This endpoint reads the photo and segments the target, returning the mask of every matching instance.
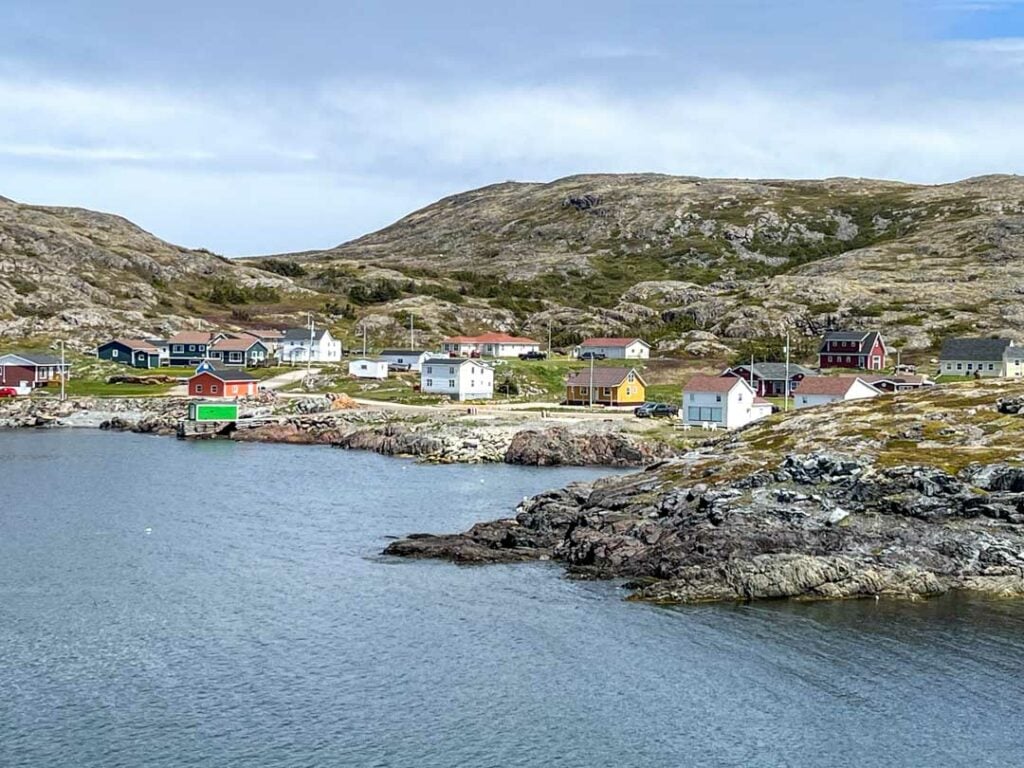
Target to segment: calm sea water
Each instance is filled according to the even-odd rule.
[[[627,603],[615,584],[571,582],[552,564],[462,568],[445,563],[396,561],[378,556],[389,535],[421,530],[452,531],[508,512],[524,494],[599,474],[589,470],[422,466],[369,454],[290,446],[197,443],[88,431],[0,432],[0,766],[247,766],[999,766],[1024,764],[1024,608],[1016,602],[962,602],[727,605],[666,609]]]

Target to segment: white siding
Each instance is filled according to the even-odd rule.
[[[462,360],[453,360],[449,362],[424,364],[421,371],[421,391],[425,393],[446,395],[457,400],[488,399],[493,398],[493,381],[494,373],[491,368],[474,361]]]
[[[350,362],[348,368],[349,375],[359,378],[382,379],[388,379],[389,366],[387,362],[374,360],[358,359]]]
[[[609,359],[645,359],[649,358],[649,348],[646,344],[639,340],[635,340],[627,346],[620,346],[582,345],[579,348],[579,354],[588,353],[599,354],[603,354]]]
[[[720,428],[737,429],[771,414],[771,405],[754,404],[755,394],[746,382],[737,379],[735,385],[727,392],[684,391],[680,414],[684,423],[697,426],[707,423],[714,423]]]

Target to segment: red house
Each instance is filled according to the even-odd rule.
[[[255,397],[259,391],[259,380],[244,371],[216,369],[212,367],[208,370],[202,370],[191,377],[188,383],[189,396],[195,397],[212,398],[224,397],[228,398]]]
[[[883,370],[886,364],[887,350],[880,333],[876,331],[867,332],[849,331],[831,331],[826,333],[819,350],[819,369],[838,368],[872,370]]]
[[[17,387],[24,386],[30,388],[46,387],[51,383],[59,382],[62,376],[68,376],[70,369],[70,364],[66,362],[62,364],[59,358],[47,355],[19,353],[0,354],[0,386],[9,387]]]

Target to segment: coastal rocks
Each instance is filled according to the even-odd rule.
[[[570,465],[641,466],[671,455],[672,451],[665,446],[655,443],[638,441],[630,436],[616,433],[579,434],[562,427],[555,427],[544,430],[523,430],[514,435],[503,458],[506,463],[542,466]]]
[[[996,403],[997,412],[1004,414],[1013,415],[1020,414],[1024,409],[1024,396],[1020,397],[1004,398],[999,398]]]
[[[543,494],[521,504],[513,521],[502,521],[424,546],[407,540],[387,548],[391,554],[446,557],[464,547],[469,554],[487,548],[487,562],[502,562],[504,542],[516,542],[510,560],[523,560],[532,545],[536,556],[562,561],[571,573],[601,578],[625,578],[631,581],[636,599],[664,602],[790,598],[816,599],[873,596],[925,597],[962,588],[1010,595],[1024,592],[1024,470],[1011,464],[971,466],[957,476],[929,466],[878,467],[865,457],[821,452],[786,455],[775,469],[762,469],[714,481],[699,468],[707,455],[667,461],[632,475],[603,480],[586,487]]]

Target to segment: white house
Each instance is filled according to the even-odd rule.
[[[579,344],[577,350],[577,357],[588,353],[597,356],[601,355],[609,359],[647,359],[650,355],[650,345],[642,339],[636,338],[624,338],[602,337],[600,338],[588,338]]]
[[[696,375],[687,382],[683,389],[681,417],[685,425],[712,425],[716,428],[736,429],[771,415],[772,409],[770,402],[758,397],[747,381],[738,378],[702,375]]]
[[[940,354],[940,373],[944,375],[979,377],[1017,377],[1023,375],[1021,361],[1024,356],[1024,348],[1016,346],[1012,339],[1004,338],[947,338],[943,342]]]
[[[357,378],[384,379],[388,379],[389,367],[388,362],[384,360],[364,359],[356,359],[349,362],[348,371],[349,375]]]
[[[444,339],[442,343],[442,353],[459,357],[516,357],[521,354],[540,351],[540,345],[537,341],[523,337],[517,337],[502,333],[488,333],[477,336],[457,336]]]
[[[492,368],[475,360],[467,359],[431,358],[423,362],[421,370],[421,393],[446,395],[456,400],[489,399],[493,397],[494,385],[494,372]]]
[[[390,367],[400,369],[407,366],[408,370],[420,372],[423,362],[431,357],[431,353],[426,351],[412,350],[386,349],[380,354],[379,359],[386,361]]]
[[[342,345],[340,340],[336,340],[326,327],[312,332],[307,328],[287,328],[279,341],[277,355],[281,363],[292,364],[305,363],[309,361],[316,363],[333,363],[340,362],[342,355]]]
[[[797,409],[812,407],[840,401],[872,398],[881,395],[882,391],[859,377],[851,376],[816,376],[804,378],[797,386],[794,393],[794,404]]]

